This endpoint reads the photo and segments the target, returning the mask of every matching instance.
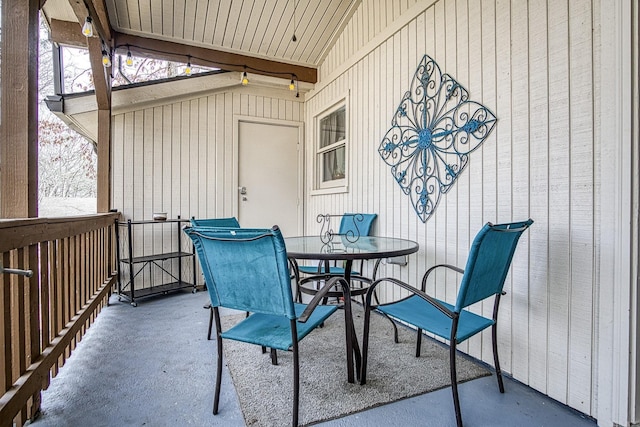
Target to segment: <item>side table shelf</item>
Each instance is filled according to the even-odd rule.
[[[117,222],[116,233],[118,264],[118,297],[127,299],[133,306],[137,306],[137,299],[160,294],[164,294],[181,289],[192,288],[192,292],[196,292],[195,253],[192,247],[184,249],[183,243],[189,244],[189,239],[183,239],[181,225],[189,220],[179,218],[162,221],[149,220],[145,221],[135,221]],[[151,253],[149,241],[166,239],[168,237],[177,244],[171,243],[172,251]],[[192,273],[192,282],[186,281],[182,277],[188,274]],[[142,232],[142,242],[133,242]],[[159,275],[163,279],[161,283],[154,283]],[[135,227],[141,227],[138,233],[134,232]]]

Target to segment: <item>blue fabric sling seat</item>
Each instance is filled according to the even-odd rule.
[[[526,221],[495,225],[488,223],[477,234],[471,246],[465,269],[446,264],[436,265],[427,270],[423,276],[420,289],[394,278],[382,278],[373,282],[366,295],[361,374],[361,384],[365,384],[368,354],[368,343],[371,311],[375,310],[404,322],[417,328],[416,358],[420,356],[422,330],[448,340],[450,348],[450,372],[457,426],[461,427],[462,423],[456,375],[456,346],[474,335],[491,326],[494,362],[500,392],[504,394],[504,389],[497,351],[497,320],[500,298],[503,293],[504,282],[520,237],[534,222],[530,219]],[[427,295],[425,291],[429,274],[439,268],[446,268],[462,274],[456,301],[454,305]],[[376,305],[372,304],[374,292],[380,285],[400,287],[409,292],[409,296],[398,301]],[[493,316],[489,318],[473,313],[465,308],[490,297],[494,297]]]
[[[284,240],[277,226],[270,229],[251,229],[195,226],[184,228],[185,232],[193,241],[207,285],[215,320],[218,352],[216,386],[214,398],[213,413],[218,414],[223,357],[223,339],[230,339],[286,351],[293,351],[293,383],[293,426],[298,424],[299,390],[299,367],[298,342],[336,311],[337,307],[318,305],[319,298],[308,305],[293,303],[287,256]],[[222,331],[219,306],[253,313],[229,329]],[[344,285],[348,294],[348,286]]]

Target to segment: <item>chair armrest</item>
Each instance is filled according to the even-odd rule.
[[[314,310],[319,304],[329,291],[332,287],[339,283],[343,289],[345,301],[351,298],[350,293],[350,288],[348,282],[342,277],[333,277],[325,283],[325,284],[315,295],[311,302],[307,306],[301,315],[297,320],[302,323],[306,322]]]
[[[450,318],[453,318],[454,313],[434,298],[422,291],[406,283],[394,278],[382,278],[375,281],[368,290],[366,299],[366,303],[369,307],[371,304],[371,297],[376,287],[380,284],[386,282],[398,286],[423,299]]]
[[[425,273],[422,280],[421,289],[422,292],[425,292],[426,288],[426,284],[428,277],[431,273],[433,271],[438,268],[443,267],[450,269],[458,273],[463,274],[464,274],[464,269],[451,265],[447,264],[438,264],[428,269]]]

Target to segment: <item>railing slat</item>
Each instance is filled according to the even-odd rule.
[[[7,391],[13,382],[12,379],[12,349],[13,347],[11,333],[12,327],[11,304],[11,289],[10,285],[11,279],[9,275],[2,274],[2,286],[0,289],[0,300],[1,316],[0,331],[3,347],[0,356],[1,369],[2,369],[0,381],[1,389],[3,393]],[[10,265],[10,258],[9,253],[4,253],[2,256],[3,265]]]

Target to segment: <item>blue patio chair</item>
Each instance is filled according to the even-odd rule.
[[[190,221],[192,226],[220,227],[240,228],[240,225],[238,221],[235,217],[221,218],[209,218],[197,219],[193,216]]]
[[[361,236],[369,236],[373,227],[373,224],[378,215],[376,214],[345,213],[341,219],[338,235],[350,238],[358,238]],[[344,275],[345,272],[343,267],[335,266],[329,266],[329,270],[328,272],[321,262],[316,266],[310,266],[306,265],[298,267],[300,272],[300,273],[309,274],[328,273],[334,275]],[[359,275],[359,271],[352,271],[352,275]]]
[[[534,222],[530,219],[526,221],[495,225],[488,223],[479,231],[472,244],[465,269],[445,264],[435,265],[425,272],[420,290],[395,278],[384,278],[377,280],[370,286],[366,296],[361,377],[361,384],[365,384],[368,353],[369,328],[371,311],[375,309],[384,314],[400,320],[417,328],[416,358],[420,356],[421,339],[423,330],[449,341],[450,349],[450,372],[457,425],[462,427],[462,422],[458,392],[456,372],[456,346],[472,336],[491,326],[495,368],[500,392],[504,394],[504,389],[497,351],[497,320],[500,297],[504,294],[503,287],[520,235]],[[460,284],[455,306],[434,298],[425,293],[427,280],[431,272],[441,267],[448,268],[463,275]],[[373,293],[378,286],[384,284],[397,286],[409,291],[410,296],[392,303],[376,305],[371,304]],[[466,307],[495,295],[492,319],[465,310]]]
[[[240,225],[236,217],[220,218],[207,218],[197,219],[193,216],[190,220],[192,226],[220,227],[236,228],[240,228]],[[207,337],[209,341],[211,339],[214,313],[211,304],[206,304],[203,308],[211,311],[210,312]],[[207,286],[205,280],[204,286]],[[263,351],[267,351],[264,348]]]
[[[293,303],[285,244],[279,228],[275,226],[271,229],[239,229],[204,227],[190,227],[183,230],[193,241],[206,280],[215,318],[218,354],[216,384],[213,408],[213,413],[218,414],[223,357],[223,339],[230,339],[287,351],[293,351],[293,393],[293,425],[297,426],[299,409],[299,367],[298,342],[335,312],[338,307],[318,305],[318,299],[308,305]],[[226,331],[222,331],[219,310],[220,306],[253,313]]]

